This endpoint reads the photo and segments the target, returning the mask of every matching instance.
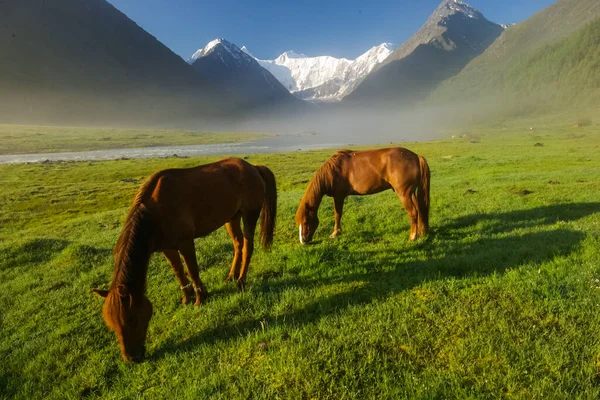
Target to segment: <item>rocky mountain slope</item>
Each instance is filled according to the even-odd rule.
[[[395,51],[381,64],[347,97],[347,101],[357,103],[373,103],[387,101],[392,101],[408,104],[424,99],[440,82],[457,74],[467,63],[480,54],[497,39],[504,30],[502,26],[489,21],[475,8],[459,0],[444,0],[417,33]]]
[[[110,4],[104,0],[20,0],[16,1],[0,1],[0,113],[1,122],[106,123],[137,123],[163,120],[168,117],[188,118],[194,116],[211,115],[236,106],[235,95],[214,88],[179,57]]]
[[[484,53],[470,62],[459,74],[440,85],[429,97],[428,103],[442,105],[456,102],[457,92],[463,100],[481,104],[487,102],[493,103],[488,112],[512,115],[520,115],[550,107],[571,107],[580,100],[591,98],[590,93],[598,84],[598,65],[592,62],[596,56],[600,39],[593,27],[582,32],[590,22],[600,19],[600,2],[596,0],[559,0],[522,23],[509,27]]]
[[[209,42],[204,48],[197,51],[190,59],[192,67],[203,77],[218,86],[235,93],[242,99],[246,108],[255,108],[265,106],[301,105],[301,101],[296,98],[269,72],[260,66],[256,60],[234,44],[224,39],[220,38]]]

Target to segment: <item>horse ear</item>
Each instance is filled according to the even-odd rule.
[[[102,298],[106,298],[109,292],[108,290],[95,289],[90,290],[98,296]]]
[[[127,297],[130,295],[128,290],[124,285],[120,284],[121,285],[117,285],[115,289],[117,294],[122,298]]]

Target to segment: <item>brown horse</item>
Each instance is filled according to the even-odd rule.
[[[194,239],[207,235],[225,224],[234,244],[234,258],[227,280],[237,279],[238,288],[243,289],[254,246],[254,237],[257,221],[261,219],[260,240],[266,249],[272,244],[275,221],[277,196],[275,177],[266,166],[254,166],[241,159],[231,158],[210,164],[187,169],[169,169],[157,172],[148,179],[137,192],[122,232],[114,249],[115,263],[112,283],[109,290],[92,290],[105,299],[103,314],[105,324],[117,334],[123,358],[129,361],[142,361],[145,351],[144,343],[153,308],[145,294],[147,269],[151,253],[162,252],[170,264],[184,293],[183,303],[188,303],[195,292],[196,300],[195,305],[199,305],[207,296],[207,291],[199,276]],[[180,253],[185,262],[192,285],[185,275]]]
[[[296,222],[299,227],[299,238],[301,243],[305,244],[311,241],[319,223],[318,216],[318,209],[324,195],[334,197],[335,225],[331,238],[341,235],[341,218],[345,198],[350,195],[368,195],[391,189],[399,196],[410,218],[410,242],[428,233],[430,173],[429,166],[424,158],[403,147],[364,151],[353,151],[345,150],[335,153],[314,175],[301,201],[296,214]]]

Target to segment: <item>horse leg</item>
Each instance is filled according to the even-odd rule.
[[[226,283],[238,276],[242,260],[243,243],[244,239],[243,233],[241,227],[241,217],[238,217],[226,224],[226,228],[233,242],[234,250],[234,256],[231,268],[229,274],[226,279]]]
[[[428,224],[425,220],[425,205],[423,199],[420,198],[418,194],[413,193],[411,197],[413,205],[417,210],[418,225],[417,226],[417,238],[426,236],[428,232]]]
[[[410,220],[410,232],[409,241],[413,241],[417,238],[418,216],[418,212],[417,207],[413,204],[412,197],[414,195],[407,190],[407,191],[400,193],[399,196],[405,209],[406,210]]]
[[[249,264],[253,253],[254,245],[254,236],[258,219],[260,215],[260,209],[244,213],[243,218],[244,227],[243,231],[244,241],[242,257],[242,264],[237,284],[239,291],[244,289]]]
[[[333,197],[334,206],[335,222],[333,233],[329,237],[333,239],[341,235],[342,231],[341,230],[341,220],[343,209],[344,202],[345,198],[343,197]]]
[[[183,265],[179,254],[177,250],[164,250],[163,254],[171,266],[180,285],[180,289],[184,292],[184,296],[182,300],[182,304],[187,304],[191,299],[194,293],[192,286],[185,274]]]
[[[179,247],[179,251],[183,257],[189,274],[194,285],[196,296],[195,306],[199,306],[202,302],[202,301],[208,297],[208,293],[203,283],[200,279],[194,243],[193,239],[190,239],[181,243]]]

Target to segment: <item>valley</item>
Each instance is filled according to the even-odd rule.
[[[333,225],[333,206],[326,200],[320,210],[321,224],[312,246],[300,246],[293,216],[310,177],[333,150],[272,154],[246,154],[249,162],[268,165],[278,177],[279,215],[274,246],[270,254],[257,249],[249,272],[247,289],[242,293],[224,282],[231,260],[232,243],[224,229],[197,241],[197,255],[211,298],[200,308],[180,305],[181,293],[165,259],[156,254],[149,266],[148,295],[156,307],[148,336],[148,361],[138,365],[123,364],[113,334],[101,323],[102,302],[89,292],[92,287],[108,287],[112,272],[112,250],[134,193],[146,176],[159,169],[208,163],[221,157],[203,157],[0,166],[0,275],[2,396],[13,398],[68,397],[169,397],[263,398],[284,397],[462,397],[465,392],[475,397],[488,397],[501,392],[510,397],[570,397],[593,398],[599,395],[597,356],[600,321],[595,309],[600,300],[598,264],[600,237],[598,126],[580,129],[558,127],[530,132],[527,127],[505,131],[493,130],[424,143],[398,143],[426,156],[432,170],[431,238],[409,244],[408,219],[394,193],[387,191],[375,196],[348,198],[344,220],[344,234],[334,241],[328,238]]]
[[[145,0],[0,0],[0,257],[0,399],[90,398],[289,399],[573,399],[600,399],[600,110],[600,4],[599,0],[474,1],[485,13],[461,0],[336,3],[313,0],[298,2],[215,0],[182,3]],[[326,163],[338,149],[351,150],[333,158],[346,160],[362,150],[402,146],[425,158],[430,170],[429,236],[409,242],[409,222],[424,217],[404,210],[415,200],[422,211],[427,172],[422,159],[415,168],[399,168],[379,153],[351,170],[344,164]],[[199,284],[187,285],[176,257],[183,248],[186,263],[195,257],[209,296],[201,305],[182,304],[182,291],[205,295]],[[224,281],[232,263],[246,262],[253,251],[245,286]],[[393,186],[372,196],[350,196],[343,202],[303,197],[305,193],[362,193]],[[271,226],[276,213],[274,242],[268,251],[257,245],[270,242],[272,228],[253,249],[252,226]],[[206,165],[230,156],[242,159],[191,171],[155,171]],[[341,235],[330,237],[341,202],[344,208]],[[417,184],[397,185],[399,170]],[[389,153],[417,159],[411,152],[397,150]],[[154,250],[167,252],[172,266]]]

